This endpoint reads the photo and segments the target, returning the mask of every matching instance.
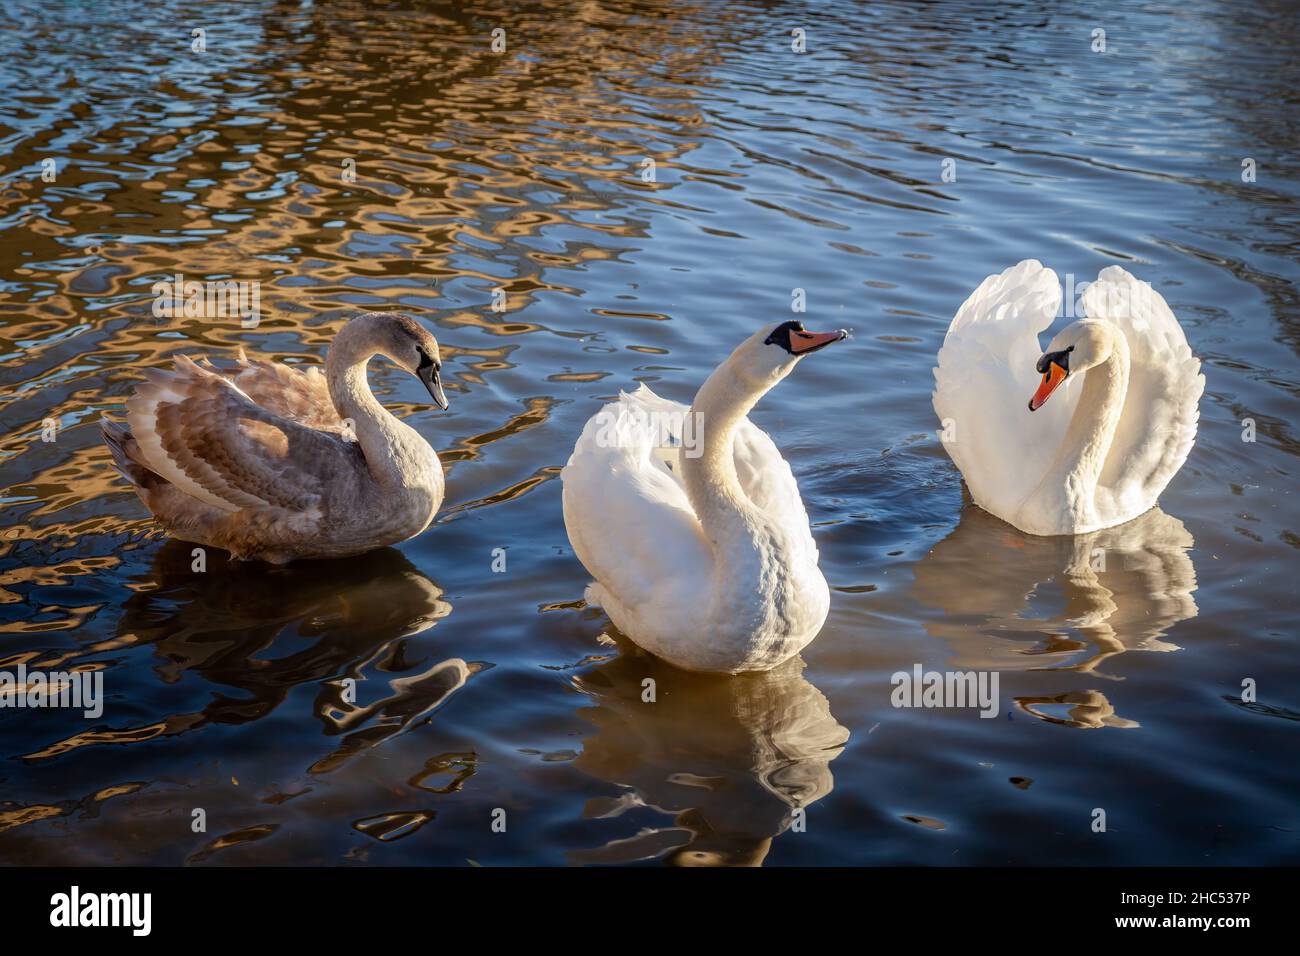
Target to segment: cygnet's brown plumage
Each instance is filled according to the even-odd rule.
[[[241,352],[239,369],[227,373],[179,356],[174,371],[150,370],[127,403],[128,427],[104,420],[101,427],[117,468],[165,530],[179,539],[226,549],[239,558],[281,563],[300,558],[344,556],[403,541],[426,529],[444,498],[443,471],[434,451],[416,431],[396,418],[375,399],[365,378],[368,359],[379,353],[422,380],[439,407],[447,407],[440,380],[441,359],[435,337],[406,314],[366,312],[351,319],[338,333],[328,352],[324,371],[248,360]]]

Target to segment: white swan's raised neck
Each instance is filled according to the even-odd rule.
[[[1097,512],[1096,491],[1124,408],[1130,372],[1130,350],[1123,332],[1112,326],[1108,329],[1111,339],[1109,352],[1103,360],[1080,373],[1084,379],[1078,404],[1062,437],[1056,453],[1039,484],[1029,493],[1018,512],[1022,527],[1043,529],[1043,533],[1078,533],[1095,530],[1103,524]]]

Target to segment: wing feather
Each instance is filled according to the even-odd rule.
[[[712,556],[681,479],[681,457],[699,435],[682,434],[689,427],[688,406],[660,397],[644,385],[606,407],[589,421],[563,474],[565,519],[576,553],[593,576],[629,610],[661,598],[665,581],[684,580],[697,586],[711,568]],[[741,488],[757,508],[774,513],[788,512],[787,528],[803,528],[802,544],[814,564],[818,554],[794,475],[770,437],[746,419],[737,428],[732,451]]]
[[[1130,352],[1130,373],[1124,407],[1096,490],[1098,514],[1122,520],[1139,514],[1151,507],[1187,458],[1194,443],[1199,419],[1199,402],[1206,383],[1198,360],[1192,353],[1181,326],[1160,293],[1117,266],[1109,266],[1083,294],[1083,304],[1088,316],[1114,322],[1124,333]]]
[[[225,376],[256,404],[273,413],[311,428],[339,433],[345,432],[345,426],[333,403],[325,377],[318,366],[292,365],[249,359],[241,349],[238,354],[239,368]]]
[[[1039,377],[1034,366],[1041,353],[1039,334],[1051,325],[1059,309],[1062,295],[1056,274],[1036,260],[1025,260],[997,275],[987,277],[956,312],[939,353],[932,403],[943,427],[940,433],[944,446],[959,469],[976,503],[989,512],[1008,520],[1041,476],[1057,448],[1078,400],[1078,390],[1063,389],[1053,402],[1030,414],[1026,405]]]
[[[260,406],[225,376],[202,367],[183,356],[176,359],[175,371],[150,370],[127,404],[128,420],[147,467],[191,496],[229,512],[247,508],[279,508],[310,516],[317,510],[330,479],[342,467],[355,465],[356,446],[335,434],[314,430]]]
[[[644,386],[634,393],[623,393],[617,402],[610,403],[588,421],[562,474],[565,525],[577,556],[598,583],[594,596],[603,604],[612,599],[633,617],[666,595],[678,581],[705,581],[711,564],[711,553],[678,475],[672,449],[662,449],[660,436],[647,425],[649,412],[686,410],[684,406],[661,399]]]

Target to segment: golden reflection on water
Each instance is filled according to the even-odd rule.
[[[113,640],[90,644],[76,651],[31,660],[30,668],[68,668],[80,657],[140,644],[152,647],[155,674],[164,684],[176,684],[193,670],[211,684],[244,694],[238,698],[220,696],[201,712],[170,714],[143,725],[83,732],[22,756],[29,761],[50,758],[87,746],[130,743],[191,732],[211,723],[243,723],[267,716],[300,683],[321,683],[315,714],[329,735],[347,734],[340,748],[318,759],[311,772],[330,771],[362,750],[377,746],[444,702],[482,667],[456,659],[440,662],[421,673],[388,679],[389,695],[367,704],[358,702],[367,694],[368,681],[403,666],[404,639],[426,632],[452,611],[440,589],[395,549],[383,549],[355,559],[300,563],[276,569],[227,561],[213,554],[213,564],[199,576],[192,571],[192,546],[172,540],[159,549],[141,590],[125,602]]]
[[[512,11],[510,25],[534,47],[564,53],[559,58],[485,57],[475,10],[450,17],[431,11],[388,10],[380,25],[363,4],[279,5],[252,19],[262,39],[255,73],[214,78],[243,93],[252,78],[259,89],[254,106],[209,103],[211,90],[181,82],[165,92],[195,109],[195,124],[140,137],[134,124],[118,131],[127,150],[151,161],[148,174],[118,176],[111,202],[86,202],[84,189],[104,175],[89,163],[68,162],[54,191],[20,176],[0,190],[0,218],[27,217],[22,256],[37,263],[66,262],[57,272],[19,263],[13,279],[53,285],[36,304],[0,300],[4,350],[23,356],[6,370],[7,402],[39,389],[42,415],[72,427],[88,422],[75,449],[35,441],[41,421],[11,421],[0,435],[0,460],[19,460],[29,478],[3,492],[12,500],[39,501],[5,539],[76,541],[88,531],[137,531],[146,526],[98,513],[95,522],[59,520],[77,505],[124,492],[92,431],[101,413],[116,412],[143,368],[166,366],[176,352],[224,357],[243,345],[268,359],[316,362],[351,310],[372,303],[437,314],[451,395],[511,367],[508,348],[457,346],[457,326],[507,338],[549,330],[516,316],[542,293],[577,297],[582,291],[555,278],[620,254],[618,238],[642,235],[642,227],[626,216],[603,217],[615,192],[635,188],[650,202],[662,186],[628,180],[629,158],[651,158],[668,169],[693,147],[685,131],[698,123],[687,84],[648,84],[647,73],[688,78],[717,56],[707,47],[665,43],[663,30],[696,12],[693,4],[631,5],[625,11],[579,2],[547,15]],[[234,321],[153,317],[151,283],[177,273],[193,278],[229,276],[260,283],[264,317],[251,333]],[[510,436],[545,415],[545,398],[533,410],[443,454],[448,464],[475,454],[475,446]],[[652,136],[613,93],[623,89],[655,102],[650,118],[674,124],[672,135]],[[647,12],[663,18],[660,29],[620,31],[618,44],[597,41],[593,28],[618,29]],[[510,257],[510,276],[486,271],[491,256],[466,256],[466,248],[505,252],[510,245],[531,250]],[[127,237],[75,244],[80,235],[120,235],[123,209],[142,225]],[[436,50],[409,44],[402,20],[440,38]],[[502,310],[465,306],[464,295],[486,299],[496,290],[504,296]],[[555,244],[544,233],[561,227],[586,233],[585,239]],[[509,500],[537,482],[502,489],[486,501]],[[382,381],[376,391],[400,417],[412,408],[392,401]],[[84,348],[70,351],[60,347],[75,326]],[[79,268],[67,260],[69,243],[84,252]],[[355,162],[355,182],[342,177],[343,161]]]
[[[1135,651],[1166,653],[1181,649],[1163,638],[1171,627],[1197,616],[1195,569],[1189,554],[1195,542],[1183,523],[1157,507],[1123,525],[1077,536],[1040,537],[1026,534],[968,503],[957,527],[915,566],[914,598],[944,615],[927,615],[926,630],[949,644],[954,669],[1072,671],[1111,681],[1124,679],[1108,669],[1116,656]],[[1053,696],[1016,698],[1023,712],[1054,723],[1083,728],[1111,727],[1136,728],[1139,723],[1115,715],[1104,690],[1090,689]],[[1068,716],[1054,716],[1048,706],[1068,707]]]
[[[574,682],[595,705],[579,712],[597,730],[585,738],[574,767],[623,789],[620,797],[591,799],[583,811],[584,818],[614,821],[635,808],[647,808],[668,818],[662,825],[637,829],[625,826],[603,846],[570,851],[567,859],[578,864],[624,863],[660,857],[681,866],[761,866],[775,838],[796,823],[802,829],[810,807],[833,790],[830,764],[841,752],[850,734],[831,714],[827,699],[802,675],[804,663],[797,659],[771,672],[731,677],[686,673],[628,647],[628,652],[581,675]],[[647,699],[647,681],[653,681],[653,700]]]
[[[113,47],[120,33],[93,22],[97,58],[50,49],[61,4],[25,11],[55,18],[8,61],[17,116],[0,172],[0,503],[0,667],[103,668],[114,704],[98,724],[3,718],[0,815],[6,862],[308,863],[503,860],[586,863],[656,860],[685,865],[864,860],[883,842],[885,862],[1005,860],[981,840],[1057,840],[1060,806],[1035,796],[1095,785],[1072,775],[1081,746],[1123,762],[1135,786],[1224,787],[1254,819],[1291,820],[1266,781],[1241,794],[1239,755],[1272,747],[1296,717],[1285,701],[1234,701],[1237,650],[1214,650],[1207,627],[1227,629],[1252,609],[1253,667],[1285,671],[1281,613],[1242,593],[1231,569],[1258,567],[1273,592],[1297,544],[1280,477],[1295,471],[1274,324],[1293,331],[1293,287],[1281,264],[1238,261],[1242,239],[1264,223],[1284,250],[1293,234],[1280,174],[1244,193],[1208,191],[1204,129],[1172,127],[1132,141],[1104,99],[1087,93],[1096,123],[1083,130],[1075,104],[1094,67],[1031,42],[990,53],[988,30],[1029,30],[1016,9],[929,18],[883,5],[821,6],[814,54],[791,59],[782,9],[650,0],[557,3],[509,10],[509,55],[484,55],[489,29],[508,16],[496,5],[319,2],[227,5],[221,58],[191,58],[183,44]],[[835,597],[828,626],[807,654],[810,669],[721,680],[676,672],[625,645],[609,660],[594,645],[606,622],[579,601],[585,576],[565,546],[555,479],[582,424],[604,399],[640,379],[681,400],[753,323],[787,312],[794,285],[809,287],[813,313],[861,332],[842,361],[791,381],[755,412],[797,472]],[[221,361],[241,346],[263,358],[318,364],[346,316],[361,308],[409,311],[439,335],[452,411],[434,416],[404,379],[377,361],[370,378],[381,400],[430,439],[451,474],[438,526],[396,551],[271,571],[210,561],[200,577],[186,545],[165,544],[109,463],[96,420],[117,413],[140,374],[181,352]],[[929,435],[928,367],[977,263],[1000,269],[1022,253],[1084,265],[1114,248],[1170,289],[1215,382],[1193,460],[1166,494],[1164,511],[1079,539],[1032,539],[966,505],[956,526],[925,555],[927,536],[954,523],[959,479]],[[953,668],[997,669],[1016,685],[1014,723],[890,711],[888,673],[916,660],[930,637]],[[175,275],[260,282],[262,323],[152,316],[153,281]],[[1221,95],[1222,69],[1117,57],[1133,90],[1159,90],[1161,113]],[[985,757],[1035,786],[1015,793],[1015,826],[984,815],[1002,794],[938,793]],[[1203,750],[1178,735],[1207,699],[1244,723]],[[1278,75],[1256,43],[1232,58],[1251,80]],[[499,841],[474,829],[500,804],[520,813]],[[959,187],[932,176],[941,154],[971,160]],[[1011,241],[1003,213],[1029,181],[1036,190]],[[1264,439],[1242,456],[1235,423],[1250,408]],[[211,834],[192,835],[178,815],[194,804],[210,809]],[[62,158],[57,184],[24,174],[55,150]],[[1259,95],[1250,135],[1281,129]],[[1026,102],[1018,78],[1032,74],[1050,94]],[[496,546],[510,550],[509,575],[486,570]],[[38,440],[44,418],[61,423],[57,442]],[[657,703],[642,703],[644,678],[656,678]]]

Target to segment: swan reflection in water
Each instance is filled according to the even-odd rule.
[[[235,697],[217,692],[199,712],[168,715],[144,727],[100,730],[60,742],[39,756],[51,756],[83,745],[132,742],[189,732],[209,724],[243,724],[269,715],[299,685],[321,684],[313,710],[328,736],[347,734],[340,747],[311,766],[312,773],[333,769],[351,756],[394,735],[446,700],[480,667],[458,659],[410,663],[408,639],[427,630],[452,611],[439,588],[395,549],[382,549],[358,558],[300,562],[281,567],[227,561],[215,548],[207,551],[205,571],[197,572],[191,568],[193,545],[171,540],[160,548],[149,571],[137,578],[134,595],[126,601],[115,637],[82,649],[76,656],[129,646],[150,645],[157,659],[154,671],[165,684],[178,684],[188,673],[196,673],[210,684],[236,689]],[[367,695],[367,674],[376,672],[389,691],[373,704],[358,703]]]
[[[761,865],[775,837],[791,826],[798,814],[831,791],[834,781],[828,764],[841,752],[850,733],[833,718],[826,698],[802,675],[803,663],[798,657],[770,672],[726,676],[681,671],[622,642],[623,655],[583,675],[574,682],[596,705],[579,712],[595,729],[574,764],[579,770],[625,789],[621,796],[590,799],[583,812],[587,819],[611,820],[630,813],[637,821],[620,827],[621,836],[600,847],[569,852],[572,864],[622,863],[661,857],[673,865]],[[672,822],[647,827],[646,812],[670,817]],[[647,678],[654,680],[654,702],[643,701]]]
[[[925,615],[926,630],[947,642],[954,653],[951,667],[972,669],[1074,671],[1109,680],[1123,680],[1102,665],[1128,651],[1171,652],[1181,648],[1165,639],[1170,628],[1197,615],[1195,570],[1189,553],[1195,541],[1182,522],[1156,507],[1126,524],[1082,535],[1041,537],[1025,534],[967,502],[958,527],[915,566],[913,595],[920,603],[943,613]],[[1105,694],[1098,689],[1017,699],[1023,711],[1050,722],[1079,727],[1136,727],[1137,723],[1116,715]]]

